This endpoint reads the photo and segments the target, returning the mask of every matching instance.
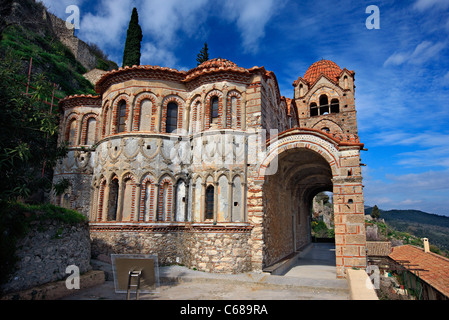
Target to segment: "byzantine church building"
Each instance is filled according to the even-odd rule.
[[[343,277],[347,268],[366,266],[366,245],[363,192],[360,153],[364,148],[358,137],[355,101],[355,73],[327,60],[318,61],[293,83],[293,99],[281,96],[275,74],[262,67],[243,68],[228,60],[219,58],[210,60],[189,71],[143,65],[123,68],[106,73],[95,84],[97,95],[72,95],[60,101],[60,143],[68,143],[69,153],[55,168],[54,182],[69,181],[70,185],[63,195],[53,195],[53,202],[57,205],[77,210],[89,218],[93,255],[114,253],[157,254],[161,264],[181,263],[191,268],[208,272],[235,273],[263,270],[311,243],[310,209],[314,196],[323,191],[333,192],[335,223],[337,276]]]

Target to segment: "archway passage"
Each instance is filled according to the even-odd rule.
[[[330,165],[320,154],[312,150],[304,148],[297,148],[287,150],[279,155],[277,172],[273,175],[265,177],[263,189],[266,222],[265,227],[265,266],[268,266],[305,247],[312,242],[311,231],[311,207],[315,196],[324,191],[333,191],[332,172]]]
[[[310,223],[310,207],[315,196],[319,193],[325,191],[333,193],[333,202],[335,245],[335,259],[338,278],[344,278],[348,268],[366,268],[366,239],[364,213],[363,188],[360,163],[360,150],[364,146],[355,139],[351,141],[336,139],[329,140],[320,132],[308,129],[297,129],[284,132],[273,141],[269,141],[268,152],[264,160],[257,168],[256,182],[249,191],[249,212],[257,218],[259,214],[264,220],[253,219],[256,223],[252,235],[254,245],[252,264],[265,269],[294,253],[311,242]]]

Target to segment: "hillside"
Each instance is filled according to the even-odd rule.
[[[3,30],[0,45],[0,56],[4,56],[8,52],[22,62],[23,74],[28,74],[29,63],[32,57],[32,75],[43,74],[47,80],[57,85],[56,98],[62,98],[67,95],[80,94],[95,94],[93,85],[84,76],[90,69],[86,67],[86,56],[95,63],[92,67],[107,70],[117,67],[115,63],[108,61],[103,53],[94,45],[90,46],[72,36],[61,36],[59,19],[48,13],[45,7],[40,3],[33,0],[17,0],[15,1],[7,1],[2,6],[10,4],[11,8],[6,18],[1,18],[6,21],[6,26]],[[74,48],[66,45],[73,40],[83,44],[83,60],[76,57]]]
[[[428,238],[431,244],[436,246],[445,251],[449,251],[449,217],[432,214],[416,210],[388,210],[390,211],[380,210],[380,218],[385,220],[386,223],[393,228],[401,232],[405,232],[420,238]],[[372,208],[368,207],[364,209],[367,215],[371,215]]]

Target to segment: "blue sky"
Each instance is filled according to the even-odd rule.
[[[293,98],[292,84],[299,76],[303,76],[310,65],[322,58],[333,60],[340,66],[356,72],[356,102],[360,139],[370,151],[362,153],[362,162],[368,165],[363,169],[366,205],[377,205],[383,209],[416,209],[449,216],[449,144],[449,53],[449,0],[370,1],[344,0],[337,1],[327,0],[302,1],[284,0],[188,0],[42,0],[49,9],[62,18],[67,18],[66,6],[78,5],[80,9],[80,28],[76,33],[82,40],[95,43],[120,65],[132,7],[137,7],[144,36],[141,63],[187,70],[196,67],[196,56],[206,40],[210,49],[210,58],[223,57],[243,67],[263,66],[276,74],[282,95]],[[376,5],[380,11],[380,29],[368,29],[366,7]]]

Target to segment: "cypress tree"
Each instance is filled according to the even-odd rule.
[[[140,65],[141,51],[141,42],[143,37],[142,30],[139,24],[138,17],[138,13],[135,7],[132,12],[131,18],[127,32],[127,36],[125,46],[123,58],[123,67],[127,66]]]
[[[204,62],[208,61],[209,60],[209,56],[207,42],[205,42],[204,46],[201,50],[197,57],[196,61],[198,62],[197,65],[198,66]]]
[[[375,205],[372,210],[371,215],[371,217],[377,220],[380,216],[380,212],[377,206],[378,205]]]

